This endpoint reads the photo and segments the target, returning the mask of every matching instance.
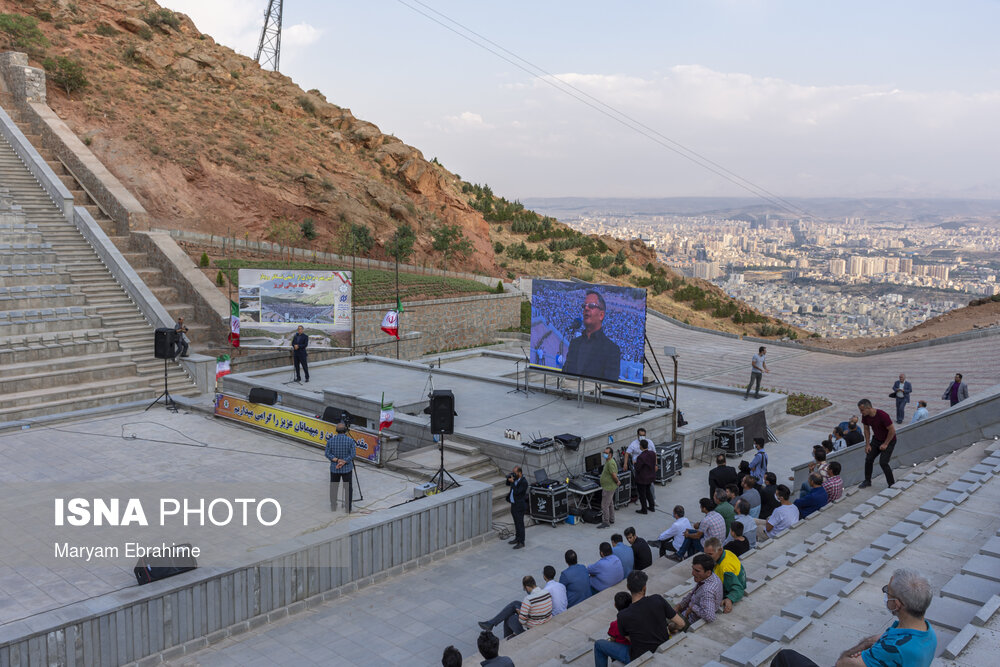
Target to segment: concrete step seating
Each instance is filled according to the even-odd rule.
[[[163,390],[162,362],[153,358],[153,330],[148,322],[73,224],[66,220],[7,143],[0,140],[0,206],[0,365],[0,391],[5,396],[0,406],[0,423],[135,400],[151,400]],[[198,391],[179,365],[169,361],[167,375],[172,394],[194,394]]]
[[[962,502],[980,487],[965,486],[971,474],[982,474],[987,470],[980,461],[985,444],[980,444],[979,451],[963,450],[948,457],[959,465],[947,467],[943,459],[922,464],[898,480],[894,488],[880,491],[848,489],[844,498],[803,520],[777,539],[765,541],[741,559],[747,572],[747,595],[730,614],[720,614],[714,624],[695,623],[689,633],[681,633],[659,648],[657,655],[647,655],[640,661],[652,664],[707,664],[752,665],[767,664],[784,643],[796,637],[895,557],[941,517],[955,501]],[[607,626],[614,617],[613,594],[625,585],[601,593],[541,627],[505,643],[503,652],[517,662],[524,660],[537,664],[590,664],[594,639],[605,639]],[[665,566],[661,558],[648,571],[650,592],[666,591],[665,598],[675,603],[692,588],[689,559],[675,567]],[[887,614],[877,621],[883,629],[891,622]],[[879,575],[877,590],[885,583]]]
[[[1000,607],[1000,531],[1000,521],[993,510],[1000,501],[1000,456],[988,451],[981,462],[953,482],[875,540],[870,548],[857,553],[846,564],[865,567],[862,575],[848,582],[831,577],[809,590],[807,603],[797,598],[753,631],[754,641],[768,644],[764,649],[741,640],[721,655],[724,661],[730,656],[730,664],[763,664],[748,656],[753,648],[764,662],[782,648],[793,648],[821,663],[833,662],[841,650],[868,635],[883,631],[892,620],[884,609],[881,589],[896,568],[912,568],[924,574],[938,592],[925,617],[933,625],[938,641],[936,664],[982,664],[988,654],[961,655]],[[946,661],[971,658],[968,663]],[[974,502],[963,506],[971,498]]]

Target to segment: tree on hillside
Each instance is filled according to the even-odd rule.
[[[343,228],[342,246],[339,252],[365,256],[369,254],[374,246],[374,240],[368,227],[361,224],[352,223],[347,225]]]
[[[433,242],[432,246],[434,250],[443,253],[445,259],[449,261],[458,256],[464,258],[471,254],[473,248],[472,244],[465,236],[459,224],[436,227],[431,233]]]
[[[287,218],[278,218],[270,223],[266,236],[267,239],[282,246],[282,251],[287,247],[289,262],[292,257],[292,244],[302,238],[302,231],[300,225],[293,221]]]
[[[391,240],[386,247],[387,254],[401,262],[405,262],[413,255],[416,238],[416,234],[409,224],[403,222],[396,230]]]

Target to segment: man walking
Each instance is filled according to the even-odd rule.
[[[511,489],[507,498],[510,505],[510,509],[515,528],[515,538],[509,542],[517,550],[525,547],[525,536],[524,517],[527,510],[527,503],[528,483],[524,478],[521,466],[515,466],[512,473],[507,477],[506,483]]]
[[[601,510],[602,514],[602,522],[596,527],[600,529],[607,528],[614,523],[614,502],[617,489],[620,484],[617,463],[613,454],[613,450],[610,446],[605,448],[602,457],[604,463],[600,479],[600,483],[602,490]]]
[[[886,478],[887,484],[890,488],[894,483],[894,477],[889,462],[896,443],[896,437],[895,424],[886,412],[874,408],[869,399],[863,399],[857,403],[862,416],[862,423],[864,427],[864,435],[866,456],[865,463],[865,480],[860,484],[860,488],[865,488],[871,486],[871,479],[875,457],[879,458],[879,464]]]
[[[892,394],[895,399],[896,405],[896,423],[899,424],[903,423],[905,407],[909,402],[912,389],[911,383],[905,379],[905,374],[899,373],[899,379],[894,383]]]
[[[950,400],[950,405],[953,406],[969,397],[967,384],[963,382],[963,375],[960,373],[956,373],[954,380],[949,386],[942,396],[942,400]]]
[[[755,394],[754,398],[760,398],[760,386],[762,378],[762,374],[769,372],[766,366],[765,360],[766,352],[766,347],[760,346],[757,354],[752,357],[752,365],[750,382],[747,387],[744,400],[748,400],[750,392],[750,388],[756,383]]]
[[[297,333],[292,336],[292,346],[295,375],[295,381],[300,382],[301,380],[300,365],[305,375],[305,382],[309,383],[309,373],[307,359],[307,350],[309,339],[308,335],[304,333],[304,328],[300,325],[297,329]]]
[[[347,434],[347,426],[342,422],[336,425],[336,434],[328,436],[325,455],[331,462],[330,473],[330,485],[329,498],[331,511],[337,511],[340,482],[346,482],[346,506],[348,515],[352,510],[352,499],[353,493],[352,478],[354,466],[353,461],[356,451],[356,441]]]
[[[188,329],[184,322],[184,316],[178,316],[174,329],[176,334],[176,345],[174,359],[175,360],[179,357],[187,357],[188,355],[190,341],[187,336]]]

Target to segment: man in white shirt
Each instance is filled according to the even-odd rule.
[[[637,429],[637,437],[627,447],[626,452],[629,456],[626,469],[630,469],[641,452],[640,440],[646,439],[648,443],[648,449],[655,455],[656,451],[652,440],[647,438],[645,428],[641,427]]]
[[[772,513],[768,519],[756,519],[757,529],[757,538],[758,542],[779,536],[799,521],[799,509],[792,503],[790,490],[785,484],[777,485],[775,495],[780,504]]]
[[[568,605],[567,590],[565,586],[555,579],[556,575],[556,571],[554,567],[550,565],[546,565],[543,569],[543,575],[545,582],[544,590],[550,594],[552,601],[552,615],[554,616],[566,611]]]
[[[663,558],[668,550],[676,552],[683,545],[685,531],[694,529],[691,523],[685,516],[685,510],[683,506],[679,505],[673,509],[674,521],[670,528],[660,534],[657,542],[651,541],[650,546],[659,546],[659,556]]]

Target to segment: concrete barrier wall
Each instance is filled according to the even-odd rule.
[[[492,486],[462,478],[462,487],[352,521],[348,533],[337,534],[337,526],[299,537],[288,547],[275,547],[258,553],[256,562],[225,570],[200,569],[141,587],[136,586],[0,627],[0,665],[119,665],[158,655],[162,660],[172,660],[213,643],[317,605],[481,542],[492,529]]]
[[[10,116],[4,110],[0,109],[0,132],[7,141],[24,164],[66,218],[72,222],[73,210],[73,197],[69,190],[55,175],[49,166],[27,139]]]
[[[897,443],[894,449],[891,464],[894,469],[915,464],[935,457],[945,455],[978,441],[1000,435],[1000,385],[997,385],[934,416],[914,424],[897,425]],[[865,453],[863,443],[829,455],[827,461],[840,461],[842,468],[841,475],[846,486],[859,483],[864,480],[864,467]],[[807,480],[811,445],[802,445],[804,463],[793,466],[795,491]],[[873,478],[883,475],[876,459],[874,466]]]

